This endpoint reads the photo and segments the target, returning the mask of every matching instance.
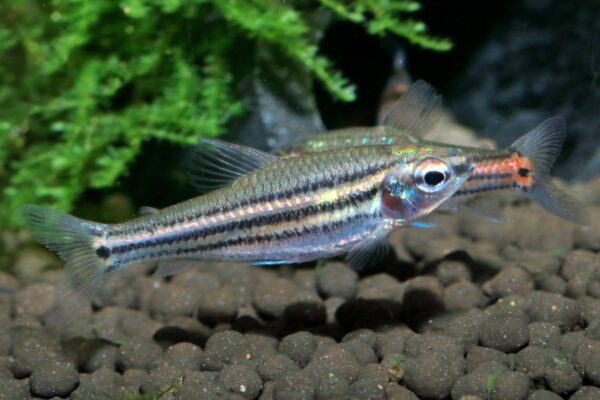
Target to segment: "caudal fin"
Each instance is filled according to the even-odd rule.
[[[561,218],[585,225],[587,213],[583,206],[576,200],[553,183],[550,176],[550,170],[560,153],[566,132],[566,123],[564,117],[556,116],[546,120],[513,143],[512,148],[531,163],[531,171],[525,171],[531,174],[531,184],[523,189],[526,195],[551,213]]]
[[[106,279],[106,274],[107,267],[102,258],[98,256],[93,244],[95,239],[101,238],[107,229],[107,225],[86,221],[61,212],[34,205],[26,205],[21,208],[21,215],[36,239],[50,250],[56,252],[65,262],[65,270],[68,283],[71,289],[89,299],[94,296]]]

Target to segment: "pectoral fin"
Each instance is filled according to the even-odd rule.
[[[379,230],[374,232],[355,247],[346,255],[345,262],[351,267],[359,271],[367,268],[371,266],[385,258],[389,251],[389,246],[384,230]]]

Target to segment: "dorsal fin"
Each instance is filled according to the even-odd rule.
[[[433,87],[424,81],[419,80],[411,84],[409,88],[391,108],[387,115],[382,118],[381,125],[395,127],[405,131],[417,137],[421,137],[433,129],[440,117],[442,108],[442,100]]]
[[[242,176],[268,165],[278,159],[277,156],[252,148],[212,139],[202,139],[198,145],[191,154],[188,173],[192,184],[198,191],[205,193],[223,186]]]

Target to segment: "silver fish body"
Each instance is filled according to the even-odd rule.
[[[469,176],[473,168],[472,159],[461,150],[429,146],[364,146],[329,152],[323,152],[276,160],[235,180],[231,184],[209,193],[124,223],[111,225],[90,222],[35,206],[25,206],[23,215],[37,239],[63,258],[73,287],[91,297],[109,273],[141,261],[172,259],[212,259],[267,263],[295,263],[330,257],[366,248],[384,238],[389,231],[429,213],[451,196]]]

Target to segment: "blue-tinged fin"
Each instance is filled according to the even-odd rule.
[[[523,188],[524,193],[530,198],[551,213],[561,218],[581,224],[585,224],[587,220],[587,213],[584,207],[576,200],[553,183],[550,176],[550,170],[559,155],[566,133],[566,123],[564,117],[556,116],[546,120],[513,143],[511,148],[531,162],[532,166],[531,170],[532,182],[529,188]]]
[[[262,260],[264,261],[256,261],[252,263],[253,265],[258,266],[275,266],[289,264],[292,262],[284,260],[271,261],[267,260]]]
[[[433,87],[424,81],[418,80],[409,86],[408,90],[397,101],[391,108],[389,112],[381,120],[381,125],[395,127],[417,137],[422,137],[427,133],[431,131],[440,119],[442,108],[442,100]]]
[[[439,225],[435,223],[433,223],[422,221],[416,221],[409,224],[409,226],[422,229],[432,229],[437,227]]]
[[[359,271],[364,270],[383,260],[389,252],[389,244],[384,230],[381,229],[374,232],[352,249],[345,257],[345,262],[352,268]]]
[[[103,285],[112,269],[106,259],[102,257],[102,247],[94,248],[94,240],[103,237],[108,229],[108,225],[86,221],[67,214],[42,207],[33,205],[26,205],[21,208],[21,215],[27,225],[36,239],[50,250],[55,252],[65,261],[65,271],[70,290],[74,290],[88,299],[92,298]],[[71,297],[69,293],[62,294]]]
[[[191,154],[189,162],[188,175],[193,186],[201,193],[205,193],[226,185],[238,178],[270,164],[279,158],[277,156],[252,148],[211,139],[202,139]]]

